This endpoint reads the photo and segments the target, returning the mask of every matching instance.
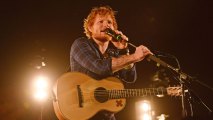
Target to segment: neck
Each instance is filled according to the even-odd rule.
[[[108,46],[109,42],[110,41],[102,41],[94,39],[94,40],[98,46],[99,49],[102,54],[104,54]]]

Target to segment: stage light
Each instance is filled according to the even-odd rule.
[[[45,91],[38,91],[34,94],[34,98],[40,101],[42,101],[46,99],[48,95],[47,94]]]
[[[151,115],[145,113],[145,115],[144,113],[141,120],[151,120]]]
[[[46,66],[46,63],[42,61],[41,66],[42,64],[42,67]]]
[[[146,102],[142,102],[140,105],[140,108],[144,111],[149,111],[150,109],[150,104]]]
[[[157,116],[157,119],[160,120],[166,120],[167,117],[168,119],[169,115],[162,114],[159,116]]]
[[[37,76],[34,81],[33,87],[34,91],[33,89],[34,93],[34,98],[37,100],[41,101],[45,101],[48,97],[49,89],[48,82],[48,78],[44,76]]]
[[[149,101],[145,100],[141,101],[139,101],[135,103],[136,109],[136,120],[152,120],[152,116],[151,105]]]
[[[48,86],[48,81],[47,83],[48,79],[48,78],[44,76],[38,76],[35,80],[35,84],[34,84],[36,88],[41,89],[46,89]]]

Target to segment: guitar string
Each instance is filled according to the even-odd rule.
[[[165,90],[161,88],[160,89],[155,89],[151,88],[147,89],[149,88],[145,89],[141,89],[141,91],[139,91],[135,89],[121,90],[115,90],[117,89],[113,90],[96,90],[92,92],[82,92],[86,95],[88,94],[90,95],[92,93],[96,94],[96,96],[100,96],[112,94],[111,95],[119,94],[123,95],[124,94],[128,94],[126,93],[131,94],[140,94],[144,92],[147,94],[148,91],[148,94],[154,94],[155,96],[156,92],[159,96],[159,90],[161,91],[161,94],[164,94]]]
[[[96,96],[100,97],[104,97],[102,96],[106,97],[107,94],[107,96],[108,98],[113,99],[117,99],[125,97],[123,96],[127,97],[131,97],[132,94],[134,94],[132,95],[136,94],[137,97],[137,93],[133,93],[127,94],[129,95],[125,94],[119,94],[119,96],[117,92],[116,94],[116,92],[111,94],[105,92],[107,91],[105,90],[99,90],[98,94],[96,91]],[[94,98],[94,92],[83,92],[84,100],[84,104],[87,103],[87,104],[97,102]],[[142,95],[145,96],[147,95]],[[157,92],[159,92],[158,90]],[[155,95],[154,93],[153,95]]]
[[[100,97],[106,97],[106,96],[110,99],[115,99],[131,97],[133,95],[134,95],[138,96],[138,91],[135,89],[129,89],[123,90],[114,89],[110,90],[97,90],[90,92],[92,91],[88,92],[84,92],[90,90],[86,90],[83,92],[82,93],[84,97],[84,101],[83,105],[84,104],[96,103],[97,102],[94,97],[94,95],[95,94],[96,94],[95,96]],[[163,92],[168,90],[166,90],[161,88],[154,89],[152,88],[148,88],[144,89],[139,89],[142,91],[139,91],[139,96],[146,96],[147,95],[147,91],[149,91],[150,95],[151,95],[150,89],[154,90],[152,91],[153,93],[151,94],[156,95],[155,93],[159,93],[158,89],[159,90],[160,90],[163,96]],[[172,90],[179,90],[179,88],[175,88]],[[146,95],[144,94],[145,92],[146,94]],[[125,94],[128,93],[130,94]],[[159,95],[161,94],[156,94]],[[174,95],[177,96],[179,95]],[[109,93],[110,92],[112,93]],[[121,93],[122,92],[124,93]],[[141,94],[142,92],[142,95]]]
[[[138,90],[134,89],[120,90],[115,90],[117,89],[113,90],[95,90],[92,92],[97,93],[107,93],[108,95],[109,91],[111,93],[126,92],[128,93],[135,92],[140,92],[145,91],[151,93],[158,93],[159,91],[160,90],[162,92],[166,91],[164,89],[156,89],[152,90],[154,89],[152,88],[148,89],[142,89]],[[85,92],[84,90],[84,93],[91,93],[91,91]]]
[[[118,95],[128,94],[126,93],[131,94],[142,94],[140,93],[144,94],[143,93],[149,94],[152,95],[150,94],[156,95],[154,94],[160,92],[158,90],[152,91],[151,90],[151,89],[147,90],[144,90],[144,92],[140,91],[133,91],[135,90],[127,91],[110,91],[102,90],[91,92],[84,92],[83,91],[84,95],[90,94],[89,95],[92,93],[96,94],[96,96],[104,96],[102,95],[106,96],[104,95],[110,95],[108,94],[113,95],[120,94]],[[161,90],[162,94],[164,91]]]

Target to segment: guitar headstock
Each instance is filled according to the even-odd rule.
[[[168,95],[175,96],[181,96],[182,94],[182,88],[179,86],[175,87],[168,87],[166,88],[167,92]]]

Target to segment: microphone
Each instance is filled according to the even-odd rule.
[[[154,55],[148,55],[147,60],[148,58],[148,61],[152,60],[153,61],[157,63],[157,64],[167,68],[169,68],[173,70],[178,73],[180,73],[180,71],[172,66],[170,65],[158,58]],[[122,40],[121,34],[116,34],[115,31],[110,28],[107,28],[101,32],[104,32],[108,35],[112,37],[116,40],[118,41]],[[127,42],[128,44],[135,48],[137,47],[133,44],[128,42]]]
[[[180,73],[180,71],[175,68],[174,67],[170,65],[158,58],[154,55],[148,55],[147,60],[148,58],[148,61],[152,60],[153,61],[157,63],[157,64],[167,68],[169,68],[173,70],[178,73]],[[112,37],[116,40],[118,41],[122,40],[121,34],[116,34],[115,31],[110,28],[106,28],[103,32],[104,32],[108,35]],[[137,47],[133,44],[128,42],[127,42],[128,44],[135,48]]]
[[[121,35],[122,34],[117,34],[115,31],[110,28],[107,28],[101,32],[104,32],[108,35],[114,38],[115,40],[120,41],[123,39]],[[127,42],[127,39],[126,41],[127,43],[133,47],[136,48],[136,46],[131,43]]]
[[[122,40],[121,34],[116,34],[116,32],[110,28],[106,28],[103,32],[104,32],[108,35],[112,37],[116,40],[118,41]]]

